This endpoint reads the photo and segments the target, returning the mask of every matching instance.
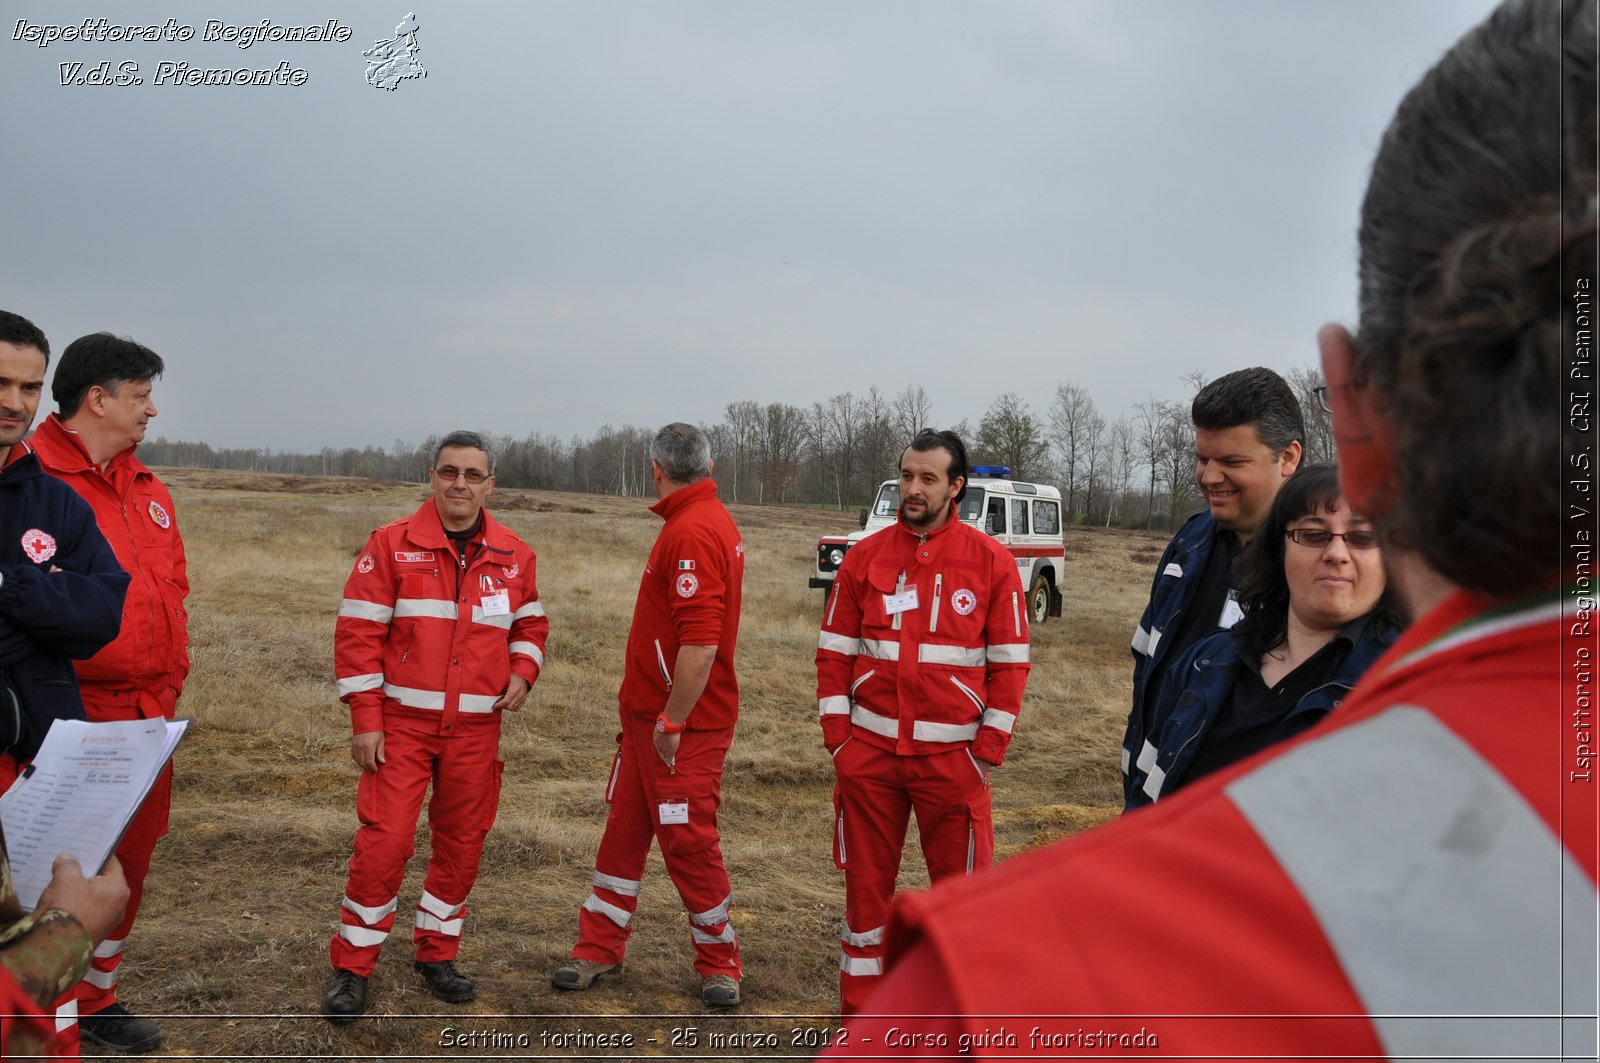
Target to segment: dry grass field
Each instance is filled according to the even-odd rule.
[[[342,582],[370,529],[410,512],[425,495],[421,486],[255,474],[168,472],[190,555],[193,674],[179,709],[196,723],[180,752],[171,833],[158,849],[142,918],[126,950],[121,995],[134,1011],[160,1018],[170,1054],[222,1058],[581,1057],[579,1034],[630,1034],[634,1046],[592,1051],[595,1058],[810,1056],[806,1033],[826,1029],[832,1017],[844,887],[830,857],[831,767],[818,739],[812,662],[822,594],[805,588],[817,535],[851,528],[854,514],[779,507],[734,506],[747,545],[748,569],[740,650],[743,714],[727,767],[722,826],[746,968],[745,1004],[732,1015],[707,1015],[700,1006],[683,911],[656,855],[652,855],[625,974],[585,994],[558,994],[546,979],[572,942],[605,814],[601,793],[614,745],[618,669],[640,568],[660,524],[642,500],[502,490],[488,505],[538,551],[541,595],[552,621],[547,668],[522,713],[506,718],[501,751],[507,765],[502,805],[472,900],[459,964],[479,983],[478,1001],[456,1009],[433,1001],[410,970],[409,926],[428,843],[424,827],[401,896],[401,915],[370,987],[371,1019],[334,1029],[318,1016],[353,830],[356,769],[347,755],[348,715],[333,693],[331,638]],[[1118,807],[1117,749],[1128,692],[1128,642],[1160,543],[1156,537],[1090,530],[1069,538],[1065,616],[1035,630],[1032,679],[1010,759],[993,780],[1001,859],[1102,822]],[[776,1034],[778,1048],[718,1049],[716,1039],[741,1030]],[[914,844],[901,880],[906,887],[926,885]]]

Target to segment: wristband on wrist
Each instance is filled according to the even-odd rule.
[[[683,724],[672,725],[664,710],[658,716],[656,723],[656,729],[658,733],[671,734],[676,734],[680,733],[685,729],[687,720]]]

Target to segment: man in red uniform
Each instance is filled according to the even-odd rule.
[[[1460,42],[1409,93],[1383,139],[1362,209],[1359,333],[1328,325],[1318,334],[1345,498],[1386,536],[1385,559],[1415,622],[1320,728],[1202,781],[1139,815],[1008,863],[993,874],[913,898],[897,912],[890,947],[900,962],[871,1007],[905,1017],[854,1024],[839,1055],[879,1054],[913,1031],[925,1039],[904,1055],[945,1054],[964,1039],[976,1059],[1100,1051],[1206,1058],[1594,1059],[1597,925],[1593,667],[1596,656],[1592,409],[1579,397],[1593,391],[1592,342],[1596,280],[1596,0],[1509,0]]]
[[[708,442],[696,427],[678,422],[661,429],[652,445],[652,475],[659,502],[649,508],[665,521],[645,567],[629,634],[619,703],[622,731],[606,794],[610,808],[595,867],[592,891],[579,912],[579,939],[569,961],[551,972],[553,986],[578,991],[621,969],[651,840],[658,840],[665,866],[686,908],[705,1004],[725,1008],[739,1003],[742,972],[737,938],[730,920],[731,891],[720,848],[717,820],[724,763],[738,715],[738,687],[734,665],[744,570],[744,546],[736,525],[717,497]]]
[[[328,1020],[346,1024],[364,1012],[368,980],[395,919],[399,891],[424,795],[433,786],[429,809],[432,851],[414,921],[415,968],[436,998],[452,1004],[473,1000],[474,984],[454,966],[470,892],[477,875],[485,838],[497,811],[503,765],[498,755],[502,711],[518,711],[542,668],[548,625],[535,582],[535,554],[521,538],[493,518],[483,505],[494,484],[492,456],[485,441],[477,433],[457,431],[440,441],[429,476],[434,494],[413,515],[374,531],[346,583],[335,632],[335,665],[340,697],[352,711],[351,755],[362,771],[357,792],[358,829],[337,933],[329,945],[334,974],[323,1004]]]
[[[189,589],[184,548],[168,488],[135,456],[156,409],[152,397],[153,382],[165,369],[159,354],[132,340],[102,332],[81,337],[64,349],[50,389],[58,410],[42,422],[30,441],[44,469],[72,487],[93,509],[97,525],[132,578],[123,607],[120,633],[113,642],[76,666],[86,717],[93,722],[172,717],[189,668],[186,599]],[[116,849],[131,892],[123,920],[96,950],[91,967],[76,990],[81,1035],[115,1052],[144,1053],[160,1047],[163,1036],[154,1022],[130,1014],[116,998],[122,952],[137,915],[154,848],[168,828],[172,772],[168,764]]]
[[[1026,599],[1015,562],[1005,547],[955,517],[966,488],[967,460],[964,443],[954,433],[925,430],[904,451],[900,466],[900,510],[897,524],[863,540],[846,555],[825,613],[816,657],[820,722],[836,773],[834,856],[846,877],[846,919],[841,938],[840,1008],[845,1016],[858,1011],[883,974],[884,936],[910,815],[915,810],[924,858],[934,882],[990,866],[994,848],[988,773],[1002,762],[1012,736],[1031,662]]]

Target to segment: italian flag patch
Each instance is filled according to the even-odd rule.
[[[695,561],[691,559],[678,560],[678,571],[690,571],[695,569]]]

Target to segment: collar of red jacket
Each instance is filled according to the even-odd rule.
[[[69,429],[61,422],[57,413],[50,413],[34,432],[34,439],[45,444],[49,452],[50,464],[64,472],[74,473],[99,470],[84,446],[79,434]],[[138,474],[148,474],[148,469],[136,457],[137,443],[114,456],[107,464],[105,472],[110,477],[125,470]]]
[[[904,522],[903,512],[897,512],[896,527],[905,534],[922,541],[929,541],[934,540],[946,533],[954,526],[960,523],[957,513],[957,504],[952,501],[950,514],[944,523],[938,528],[930,532],[918,531]]]
[[[449,546],[449,540],[439,516],[435,500],[430,497],[421,506],[408,525],[407,537],[417,545],[441,549]],[[486,506],[481,511],[483,521],[481,540],[486,547],[504,552],[510,552],[512,548],[509,531],[491,516]]]
[[[9,449],[0,465],[0,470],[8,469],[31,453],[31,449],[26,441],[22,441],[15,444]]]
[[[717,483],[709,477],[677,489],[648,508],[665,521],[684,508],[698,502],[717,498]]]

